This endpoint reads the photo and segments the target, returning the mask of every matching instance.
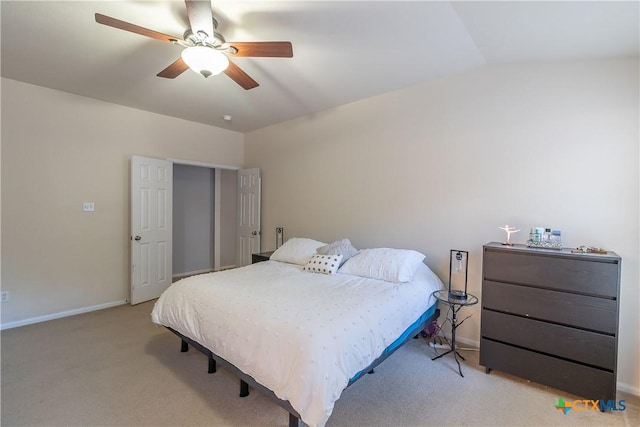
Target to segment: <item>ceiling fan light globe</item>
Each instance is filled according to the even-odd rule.
[[[191,70],[204,76],[205,78],[211,75],[216,75],[224,71],[229,65],[229,60],[223,53],[209,47],[201,46],[194,46],[186,48],[182,51],[181,56],[183,60]]]

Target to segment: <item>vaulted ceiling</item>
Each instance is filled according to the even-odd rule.
[[[235,58],[234,62],[260,84],[257,88],[245,90],[224,74],[207,78],[189,71],[172,80],[155,76],[180,56],[181,47],[96,23],[94,15],[99,13],[180,38],[189,25],[184,1],[3,1],[1,5],[1,68],[4,77],[135,108],[242,132],[246,132],[376,95],[489,65],[520,62],[622,58],[639,56],[640,17],[638,1],[517,2],[345,1],[212,1],[213,14],[219,23],[218,30],[230,41],[292,41],[294,58]],[[224,121],[223,115],[233,116],[231,121]]]

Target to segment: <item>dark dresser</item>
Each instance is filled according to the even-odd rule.
[[[586,398],[612,400],[616,398],[618,323],[621,258],[611,251],[606,254],[575,254],[568,249],[558,250],[529,248],[523,245],[505,246],[499,243],[489,243],[483,247],[483,268],[480,363],[488,372],[495,369]]]

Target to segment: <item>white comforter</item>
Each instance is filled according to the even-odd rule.
[[[170,327],[205,346],[274,392],[279,399],[287,400],[309,426],[323,426],[331,414],[335,403],[351,377],[366,367],[422,314],[434,303],[430,293],[442,287],[440,280],[423,264],[412,282],[399,284],[344,274],[327,275],[305,272],[295,265],[273,261],[266,261],[241,268],[195,276],[176,282],[161,295],[152,312],[152,321],[157,324]]]

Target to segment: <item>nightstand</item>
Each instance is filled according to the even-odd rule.
[[[270,256],[276,251],[265,251],[267,252],[256,253],[252,254],[252,264],[254,264],[260,262],[269,260]]]
[[[465,361],[465,358],[458,353],[456,346],[456,330],[466,319],[466,318],[461,321],[458,321],[457,314],[460,309],[464,307],[474,305],[478,303],[478,299],[475,295],[467,294],[467,299],[450,298],[447,290],[434,291],[433,295],[439,302],[444,304],[449,307],[446,321],[450,322],[451,326],[451,338],[450,347],[451,349],[431,359],[434,360],[438,359],[452,352],[458,366],[459,374],[463,377],[460,364],[458,357]]]

